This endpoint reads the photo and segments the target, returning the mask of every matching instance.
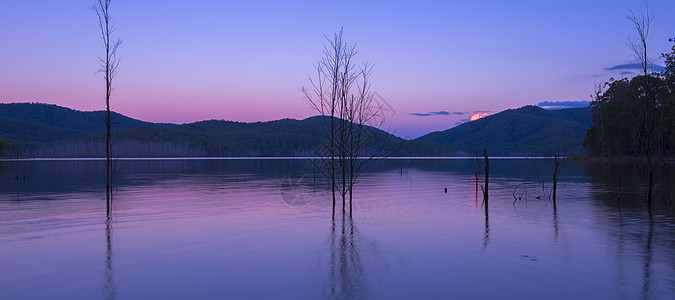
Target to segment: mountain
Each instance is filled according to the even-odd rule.
[[[0,107],[0,138],[6,139],[20,143],[40,143],[71,139],[89,135],[105,133],[105,111],[95,111],[89,112],[79,111],[55,105],[36,103],[2,103]],[[124,130],[142,127],[154,127],[167,125],[146,122],[134,119],[112,112],[111,120],[117,130]]]
[[[481,154],[484,147],[490,155],[550,155],[558,153],[577,154],[586,152],[582,145],[587,130],[592,126],[590,107],[553,110],[546,110],[536,106],[526,106],[518,109],[511,109],[442,131],[433,132],[418,138],[414,141],[437,143],[452,146],[469,155]]]
[[[265,122],[246,123],[220,120],[209,120],[186,124],[163,124],[144,122],[115,113],[112,120],[113,128],[113,155],[120,157],[197,156],[313,156],[324,140],[316,137],[321,135],[321,126],[329,123],[330,117],[312,117],[302,120],[285,119]],[[6,139],[18,147],[15,154],[19,156],[34,157],[103,157],[105,149],[103,145],[105,128],[103,111],[83,112],[53,105],[34,103],[0,104],[0,139]],[[368,127],[366,131],[373,140],[366,148],[375,149],[385,144],[382,153],[408,156],[427,155],[450,155],[456,152],[452,146],[423,142],[407,141],[376,128]]]
[[[272,121],[248,123],[219,120],[209,120],[185,124],[149,123],[113,113],[113,155],[121,157],[200,156],[313,156],[325,140],[320,138],[323,127],[331,121],[329,117],[314,116],[303,120],[285,119]],[[402,139],[377,128],[368,127],[366,131],[373,141],[365,148],[372,150],[384,144],[383,153],[398,156],[438,156],[473,155],[486,148],[490,155],[547,155],[555,153],[581,153],[585,151],[581,146],[587,130],[592,125],[590,119],[590,108],[547,110],[533,106],[526,106],[521,108],[508,110],[440,132],[433,132],[411,141]],[[105,111],[84,112],[54,105],[33,103],[0,104],[0,140],[6,139],[15,146],[14,155],[30,157],[104,157]]]

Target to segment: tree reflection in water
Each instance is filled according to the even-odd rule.
[[[652,283],[651,281],[652,269],[653,253],[652,246],[654,226],[654,220],[650,209],[649,214],[649,221],[647,237],[644,254],[645,255],[644,270],[643,280],[642,299],[649,299],[653,298],[652,291]]]
[[[112,224],[111,200],[108,195],[107,204],[107,209],[105,226],[106,240],[106,247],[104,279],[104,283],[103,292],[105,299],[116,299],[116,289],[114,279],[114,271],[112,263],[112,235],[113,231]]]
[[[490,233],[489,216],[487,203],[486,202],[485,209],[485,223],[484,228],[483,245],[482,249],[484,253],[489,243],[490,237]]]
[[[342,213],[341,215],[332,217],[331,231],[329,243],[329,253],[330,259],[329,264],[328,289],[326,292],[329,299],[356,299],[365,297],[367,288],[359,243],[359,235],[358,231],[354,225],[352,215],[347,213]]]

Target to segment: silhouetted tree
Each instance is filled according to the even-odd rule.
[[[554,160],[553,179],[552,198],[554,210],[557,209],[557,204],[556,200],[557,194],[557,185],[559,176],[565,161],[566,156],[559,157],[556,153],[554,156]]]
[[[7,157],[9,156],[11,150],[14,148],[12,144],[6,139],[2,139],[1,141],[0,139],[0,158]]]
[[[328,121],[322,121],[318,135],[319,139],[323,140],[316,152],[320,162],[318,166],[330,178],[334,211],[337,192],[342,196],[344,212],[346,205],[346,195],[349,194],[351,211],[352,191],[358,177],[374,159],[378,155],[382,155],[386,140],[379,145],[373,145],[377,134],[372,127],[379,128],[384,121],[381,105],[376,102],[368,79],[372,73],[372,65],[365,63],[358,69],[353,61],[357,53],[355,45],[350,45],[343,40],[343,32],[341,30],[331,38],[326,37],[328,44],[324,46],[323,57],[315,66],[317,72],[315,78],[309,77],[311,88],[301,88],[304,98],[321,116],[328,117]]]
[[[647,39],[649,34],[651,23],[653,18],[650,14],[649,7],[649,2],[645,0],[645,15],[637,15],[631,10],[628,19],[633,23],[638,34],[638,38],[629,40],[629,45],[634,52],[635,56],[640,63],[643,70],[643,79],[642,101],[644,117],[643,120],[644,127],[643,142],[643,151],[647,161],[648,183],[648,190],[647,205],[651,207],[652,194],[653,190],[654,168],[653,156],[654,154],[654,130],[653,126],[651,108],[655,106],[656,98],[651,89],[651,80],[648,68],[649,66],[649,57],[647,51]]]
[[[483,194],[483,198],[485,203],[486,209],[486,213],[487,211],[489,195],[488,185],[489,183],[489,161],[486,149],[483,149],[484,154],[485,166],[485,176]]]
[[[644,158],[646,164],[647,192],[647,204],[650,208],[655,194],[653,190],[656,179],[656,170],[663,165],[663,158],[673,153],[674,130],[672,73],[673,69],[673,54],[662,54],[666,61],[667,68],[662,74],[650,72],[651,65],[647,52],[647,43],[652,17],[649,10],[649,3],[645,2],[646,14],[636,14],[631,9],[628,18],[633,24],[637,32],[637,38],[630,39],[628,44],[640,64],[642,74],[629,79],[625,78],[618,80],[611,79],[599,88],[592,103],[592,116],[594,125],[587,133],[584,145],[597,154],[608,155],[626,155]]]
[[[118,48],[122,40],[118,37],[112,37],[116,29],[110,17],[109,11],[110,5],[112,0],[98,0],[91,8],[96,14],[98,19],[98,23],[105,49],[105,57],[99,58],[100,64],[99,72],[104,74],[105,84],[106,88],[105,95],[106,115],[105,119],[106,129],[106,194],[108,200],[112,187],[112,175],[111,149],[111,122],[110,99],[113,89],[113,80],[117,73],[117,69],[119,65],[119,58],[117,55]]]

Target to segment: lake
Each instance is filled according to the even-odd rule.
[[[666,165],[655,187],[658,192],[651,212],[645,207],[646,189],[642,166],[634,163],[595,163],[566,161],[559,178],[555,210],[549,196],[554,163],[549,159],[490,159],[489,209],[483,204],[480,186],[476,190],[476,171],[484,173],[478,161],[470,159],[391,159],[377,162],[361,176],[355,189],[352,214],[342,214],[341,199],[333,216],[331,197],[326,182],[307,159],[178,159],[170,160],[117,160],[112,213],[106,216],[104,160],[37,160],[0,162],[0,299],[505,299],[673,299],[675,295],[675,214],[671,205],[675,181],[675,166]]]

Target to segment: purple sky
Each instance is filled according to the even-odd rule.
[[[122,59],[111,103],[114,111],[147,121],[184,123],[207,119],[254,121],[288,118],[302,119],[314,114],[303,101],[299,88],[308,85],[307,76],[314,72],[313,65],[321,56],[325,35],[331,35],[343,27],[346,41],[358,44],[358,59],[374,63],[373,88],[395,111],[383,126],[403,137],[415,137],[431,131],[448,129],[475,111],[498,111],[546,101],[587,101],[596,84],[621,75],[621,71],[605,69],[632,62],[632,52],[626,45],[627,37],[635,31],[626,17],[629,7],[641,13],[644,9],[642,1],[416,1],[386,2],[342,1],[338,7],[327,1],[158,1],[114,0],[111,13],[123,42],[120,52]],[[22,0],[0,2],[0,102],[44,102],[85,110],[104,110],[104,81],[96,72],[103,49],[95,17],[89,6],[93,1]],[[650,54],[655,61],[673,45],[667,39],[675,36],[675,0],[655,0],[650,2],[655,16],[649,40]]]

